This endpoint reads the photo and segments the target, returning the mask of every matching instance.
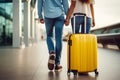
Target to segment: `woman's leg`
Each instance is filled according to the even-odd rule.
[[[90,33],[91,25],[92,27],[92,22],[91,18],[88,18],[87,16],[86,27],[86,33]]]
[[[91,22],[91,18],[86,17],[86,22],[85,22],[83,17],[83,20],[81,32],[84,33],[90,33],[90,29],[92,25]],[[84,26],[86,23],[86,27]],[[85,31],[85,29],[86,29],[86,30]]]

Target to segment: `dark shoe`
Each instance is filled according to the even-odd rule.
[[[55,66],[55,71],[62,71],[62,66],[58,65]]]
[[[55,54],[53,53],[51,53],[49,57],[48,64],[48,68],[49,70],[53,70],[54,69],[55,59]]]

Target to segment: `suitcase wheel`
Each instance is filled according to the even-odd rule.
[[[72,73],[74,74],[72,75],[77,76],[77,72],[78,74],[77,70],[74,70],[70,71],[68,68],[67,75],[70,76],[70,72],[74,72]]]
[[[76,71],[72,71],[75,77],[76,75],[77,77],[77,71],[75,70]]]
[[[68,76],[70,76],[70,73],[67,73]]]
[[[77,72],[73,72],[74,76],[77,76]]]
[[[95,73],[96,77],[99,73],[96,68]]]
[[[68,68],[67,75],[70,76],[70,70]]]

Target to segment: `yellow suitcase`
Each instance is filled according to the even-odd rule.
[[[67,48],[68,56],[67,60],[68,62],[68,75],[71,71],[72,72],[75,74],[73,75],[77,75],[78,72],[90,72],[94,71],[96,75],[98,75],[97,66],[97,39],[95,35],[93,34],[72,34],[69,36],[68,45],[68,50]]]
[[[84,31],[84,34],[79,34],[75,34],[75,16],[79,16],[84,16],[84,28],[85,28],[84,30],[86,30],[86,16],[85,14],[77,13],[78,14],[74,14],[73,20],[74,18],[74,34],[69,35],[68,40],[68,45],[67,49],[68,47],[67,51],[68,55],[66,56],[68,56],[67,60],[68,64],[68,74],[69,76],[70,72],[73,72],[75,76],[76,74],[77,76],[78,71],[79,73],[86,72],[90,72],[94,71],[96,75],[98,75],[97,66],[98,62],[97,64],[98,60],[97,62],[97,53],[98,55],[97,48],[97,40],[96,35],[92,34],[85,34],[86,32]]]

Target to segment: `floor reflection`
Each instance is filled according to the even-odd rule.
[[[50,71],[49,70],[48,75],[49,80],[60,80],[60,74],[61,72],[54,71]]]
[[[97,80],[97,76],[94,76],[94,77],[88,74],[89,75],[79,75],[71,77],[72,76],[68,76],[68,80]]]
[[[48,76],[49,80],[53,80],[54,79],[54,75],[53,71],[49,71],[51,72],[48,72]]]
[[[94,74],[94,76],[89,74],[85,75],[81,74],[79,74],[76,76],[72,75],[72,74],[69,76],[66,75],[68,74],[64,75],[64,77],[63,77],[62,72],[49,71],[48,74],[48,80],[60,80],[64,79],[62,80],[66,79],[67,76],[68,77],[67,80],[97,80],[97,77],[99,76],[95,76]]]

